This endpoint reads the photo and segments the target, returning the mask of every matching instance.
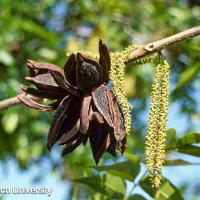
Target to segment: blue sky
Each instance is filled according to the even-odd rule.
[[[7,188],[16,187],[38,188],[52,188],[52,192],[51,196],[47,196],[46,194],[28,194],[26,195],[10,194],[3,196],[3,200],[23,200],[27,199],[34,200],[42,200],[46,199],[51,200],[66,200],[66,196],[68,196],[69,192],[69,183],[66,181],[61,181],[58,174],[57,173],[53,173],[50,171],[50,167],[46,167],[46,169],[42,170],[38,166],[34,165],[26,171],[20,171],[15,160],[9,160],[6,164],[1,163],[0,168],[0,177],[1,183],[0,187],[9,187]],[[35,176],[39,173],[43,173],[43,177],[41,181],[37,182],[34,181]]]

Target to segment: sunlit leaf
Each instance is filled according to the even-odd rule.
[[[178,190],[169,180],[165,179],[163,179],[161,184],[160,191],[159,189],[160,193],[159,199],[158,197],[157,200],[183,200],[183,198]],[[149,195],[153,197],[154,196],[154,192],[149,181],[149,177],[145,177],[142,181],[141,179],[140,185],[144,191],[148,193]]]
[[[14,132],[18,125],[19,117],[17,113],[7,113],[7,115],[6,113],[2,119],[2,124],[4,129],[6,133],[11,134]]]
[[[81,183],[88,186],[95,191],[106,195],[110,197],[111,198],[122,199],[124,196],[126,190],[124,181],[122,181],[122,179],[118,177],[107,174],[103,174],[95,176],[82,178],[74,180],[73,181]]]
[[[103,193],[98,193],[96,192],[90,196],[90,199],[93,200],[101,200],[106,198],[106,195],[101,194]],[[75,200],[75,198],[73,199]]]
[[[180,146],[176,148],[176,152],[177,151],[181,153],[188,154],[194,156],[198,156],[199,158],[200,154],[200,147],[199,146],[189,145],[182,145],[184,146]]]
[[[195,143],[200,143],[200,134],[191,132],[183,136],[177,140],[177,144],[176,145],[178,146],[187,145]]]
[[[167,132],[167,137],[166,146],[167,148],[171,148],[175,145],[176,141],[176,130],[174,129],[168,129]]]
[[[181,153],[183,153],[195,156],[200,156],[200,147],[195,145],[196,144],[200,143],[200,134],[191,132],[189,132],[189,133],[183,136],[177,140],[176,146],[175,150]]]
[[[181,87],[189,82],[195,77],[197,73],[200,69],[200,63],[198,63],[192,66],[190,66],[180,74],[180,77],[176,85],[176,89],[180,88]]]
[[[56,59],[58,55],[57,55],[56,51],[52,50],[53,49],[41,48],[38,53],[39,55],[46,59],[51,60],[49,61]]]
[[[38,142],[36,142],[32,144],[31,147],[31,152],[32,158],[38,158],[39,156],[42,152],[44,146],[40,143]]]
[[[0,50],[0,62],[6,65],[10,65],[13,64],[14,59],[12,58],[14,57],[10,54],[12,53],[8,53],[10,52],[4,50]]]
[[[123,154],[124,157],[131,161],[136,162],[140,161],[140,158],[134,154],[126,152]]]
[[[94,166],[93,168],[100,171],[106,171],[111,174],[122,178],[125,180],[135,181],[134,180],[135,178],[138,174],[140,170],[140,164],[138,160],[134,161],[129,161],[131,160],[122,162],[107,166]]]
[[[192,163],[185,160],[180,159],[176,159],[174,160],[166,160],[164,164],[166,166],[180,166],[195,165],[200,165],[200,163]]]
[[[200,52],[200,48],[199,45],[191,45],[187,47],[191,50],[193,50],[194,53],[199,53]]]

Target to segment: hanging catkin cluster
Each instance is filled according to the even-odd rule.
[[[148,122],[147,135],[145,144],[146,146],[146,164],[149,170],[150,176],[150,181],[152,186],[155,190],[155,196],[158,197],[159,193],[159,189],[161,182],[162,176],[161,174],[165,156],[166,127],[168,106],[169,90],[169,69],[170,67],[166,60],[162,56],[157,54],[153,54],[153,55],[138,59],[132,63],[136,65],[141,65],[146,63],[150,63],[158,61],[154,74],[154,80],[152,86],[151,100],[149,116]],[[121,106],[125,121],[126,133],[129,133],[131,128],[131,116],[130,111],[131,107],[125,95],[124,85],[125,79],[125,64],[127,61],[129,56],[133,51],[138,49],[140,47],[137,45],[129,45],[124,51],[118,52],[114,52],[110,53],[111,61],[110,80],[111,78],[114,93],[118,101]],[[98,54],[88,51],[80,51],[81,54],[91,58],[97,60],[99,59]]]
[[[111,53],[111,64],[110,77],[111,81],[112,79],[113,91],[119,102],[122,108],[122,111],[124,115],[126,132],[127,134],[130,132],[131,126],[131,116],[130,111],[131,107],[129,103],[128,104],[128,100],[125,95],[124,85],[125,79],[125,59],[124,54],[123,54],[120,52],[114,52],[116,53]]]
[[[124,85],[125,83],[125,64],[127,61],[130,54],[140,46],[133,44],[131,45],[129,45],[124,51],[111,53],[111,64],[110,79],[112,80],[113,90],[116,97],[117,97],[120,104],[121,105],[125,120],[125,124],[126,132],[129,133],[131,128],[131,113],[130,115],[131,106],[128,102],[128,101],[125,95]],[[133,64],[138,65],[149,63],[153,62],[157,56],[157,54],[150,56],[136,60]]]
[[[125,95],[124,85],[125,83],[125,64],[128,59],[129,54],[138,48],[140,46],[133,44],[131,45],[130,45],[123,51],[119,52],[115,52],[111,53],[111,64],[110,79],[112,80],[113,90],[113,91],[119,102],[122,108],[123,113],[124,115],[126,132],[127,134],[130,132],[131,126],[131,116],[130,109],[131,111],[131,106],[128,102],[128,100]]]
[[[163,57],[159,57],[159,62],[157,66],[156,65],[154,80],[152,85],[151,100],[149,116],[146,141],[145,143],[146,145],[146,164],[149,170],[150,176],[150,181],[155,191],[156,198],[159,194],[158,190],[161,183],[162,176],[161,174],[165,156],[166,129],[167,113],[168,109],[169,93],[169,69],[170,67],[166,60],[163,59]]]

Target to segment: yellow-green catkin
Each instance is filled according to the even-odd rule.
[[[125,95],[124,85],[125,79],[125,65],[124,61],[123,56],[120,52],[114,52],[116,53],[111,53],[111,63],[110,78],[112,82],[113,90],[114,94],[117,98],[122,110],[124,116],[126,133],[128,134],[130,132],[131,126],[131,117],[130,110],[131,108]]]
[[[131,116],[130,112],[131,110],[131,106],[128,102],[128,100],[125,95],[124,85],[125,81],[125,64],[128,59],[129,55],[140,47],[141,46],[133,44],[131,45],[130,45],[124,50],[120,52],[115,52],[111,53],[111,63],[110,78],[112,82],[113,88],[114,93],[118,100],[122,108],[123,113],[125,121],[125,127],[127,135],[130,131],[131,127]],[[144,64],[146,63],[150,63],[154,61],[157,55],[152,55],[154,56],[150,56],[136,60],[133,64],[138,65]]]
[[[165,156],[166,129],[167,117],[169,97],[169,69],[170,67],[166,60],[161,57],[159,59],[159,64],[156,66],[153,84],[152,85],[151,100],[149,116],[148,122],[147,135],[145,144],[146,146],[146,164],[149,170],[150,177],[150,181],[155,191],[155,197],[157,198],[159,195],[159,188],[161,183],[162,175],[162,167],[164,162]]]
[[[99,54],[95,52],[87,51],[80,51],[78,52],[85,56],[95,60],[98,60],[99,58]]]
[[[99,59],[99,54],[95,52],[87,51],[81,51],[83,50],[76,52],[72,52],[75,54],[79,52],[81,54],[92,59],[97,60]],[[72,53],[67,53],[67,57],[69,57],[71,54]]]
[[[131,106],[129,103],[127,98],[126,97],[124,88],[125,80],[125,62],[126,62],[129,55],[129,54],[137,48],[137,46],[133,45],[131,45],[124,50],[125,51],[119,52],[114,52],[110,54],[111,59],[111,63],[110,78],[112,82],[113,90],[114,93],[118,100],[123,112],[125,123],[125,129],[127,134],[129,134],[131,127],[131,115],[130,110],[131,112]]]

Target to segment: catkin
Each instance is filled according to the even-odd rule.
[[[137,48],[135,45],[131,45],[124,50],[125,51],[119,52],[115,52],[110,54],[111,56],[111,63],[110,78],[112,82],[113,87],[113,91],[119,102],[119,103],[121,106],[124,117],[125,123],[125,129],[127,134],[129,134],[131,127],[131,115],[130,110],[131,112],[131,106],[129,103],[127,98],[126,97],[124,88],[125,78],[125,63],[130,53],[131,52]]]
[[[152,85],[151,100],[149,116],[148,122],[147,135],[145,144],[146,148],[146,164],[149,170],[150,176],[150,181],[155,191],[155,197],[159,197],[159,188],[161,183],[162,175],[161,176],[162,171],[162,167],[164,162],[165,154],[166,130],[167,114],[168,110],[169,94],[169,70],[170,66],[168,65],[167,61],[160,57],[160,61],[155,70],[154,80]]]

